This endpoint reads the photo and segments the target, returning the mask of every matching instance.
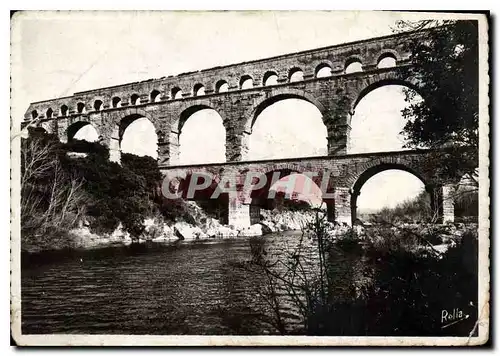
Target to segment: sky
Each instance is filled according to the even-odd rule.
[[[413,15],[384,12],[168,12],[26,12],[14,18],[12,26],[12,116],[14,120],[21,120],[30,102],[71,95],[75,92],[154,78],[207,68],[390,34],[396,21]],[[322,123],[320,113],[311,103],[289,98],[266,108],[257,119],[250,141],[249,159],[279,158],[326,154],[326,129]],[[399,87],[384,87],[369,94],[359,103],[352,124],[351,152],[398,150],[403,146],[399,132],[403,123],[400,115],[402,94]],[[224,132],[219,115],[212,110],[202,110],[191,117],[186,123],[180,137],[182,164],[225,161]],[[420,192],[423,183],[404,172],[377,175],[369,180],[362,189],[358,204],[360,208],[373,209],[386,205],[393,205]],[[122,144],[122,151],[155,156],[154,130],[147,120],[133,123],[125,132]],[[77,134],[77,138],[95,139],[97,134],[89,126]],[[200,137],[214,137],[213,141],[204,139],[200,148]]]

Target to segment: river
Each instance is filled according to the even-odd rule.
[[[113,247],[96,250],[78,251],[24,255],[22,261],[22,332],[28,334],[75,333],[85,334],[275,334],[279,331],[269,321],[265,301],[258,295],[266,286],[264,276],[238,267],[238,263],[251,259],[251,237],[226,240],[180,242],[167,244],[144,244],[133,246]],[[260,238],[267,251],[286,251],[300,237],[299,233],[284,233]],[[299,329],[301,324],[300,314],[291,304],[285,312],[288,324]]]

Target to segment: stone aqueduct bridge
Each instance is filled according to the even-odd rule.
[[[224,66],[173,76],[76,93],[72,96],[32,103],[24,116],[27,122],[35,119],[36,125],[58,135],[61,141],[71,140],[79,129],[86,125],[92,125],[98,133],[100,142],[109,147],[111,160],[119,160],[121,140],[128,125],[137,119],[145,117],[154,124],[158,140],[158,163],[164,172],[179,162],[179,136],[186,121],[194,113],[201,109],[210,108],[218,112],[222,118],[226,134],[226,162],[240,162],[224,164],[219,167],[230,170],[258,167],[270,167],[300,171],[309,164],[320,170],[329,166],[337,173],[337,188],[338,196],[333,215],[340,220],[350,222],[351,203],[355,203],[355,198],[350,198],[354,177],[360,176],[362,170],[377,162],[381,165],[392,164],[421,176],[417,153],[395,153],[379,155],[346,156],[351,119],[357,104],[366,94],[380,86],[394,84],[404,85],[418,90],[418,84],[415,80],[403,81],[399,79],[398,73],[403,67],[411,65],[404,45],[414,36],[425,38],[425,32],[387,36],[231,65]],[[328,158],[300,159],[285,164],[284,161],[253,163],[248,162],[248,143],[254,122],[259,114],[267,107],[276,102],[288,98],[303,99],[315,105],[320,111],[328,133]],[[229,223],[235,225],[248,225],[248,198],[229,203]],[[393,58],[395,65],[389,68],[379,68],[379,62],[386,58]],[[347,73],[354,63],[358,63],[360,71]],[[325,67],[328,75],[323,77],[318,75]],[[270,86],[268,80],[272,76],[278,80]],[[190,171],[190,167],[170,169]],[[210,165],[205,169],[211,169],[218,166]]]
[[[447,153],[427,150],[415,150],[411,151],[385,152],[314,157],[306,158],[235,162],[216,164],[202,164],[189,166],[161,167],[162,171],[168,178],[163,188],[185,196],[188,190],[189,183],[196,172],[213,178],[210,186],[197,192],[193,199],[209,199],[218,187],[229,188],[228,182],[235,184],[236,194],[232,197],[226,196],[229,204],[228,220],[231,225],[249,226],[251,222],[250,206],[264,207],[273,181],[273,173],[280,172],[275,178],[280,179],[291,174],[297,173],[314,174],[310,178],[323,191],[323,199],[327,207],[329,220],[350,224],[356,219],[356,204],[361,188],[366,181],[377,173],[391,169],[403,170],[413,174],[423,182],[427,191],[430,195],[432,208],[441,221],[454,221],[454,206],[452,196],[452,187],[457,181],[445,181],[436,174],[436,170],[431,168],[439,159],[439,155]],[[259,176],[266,176],[266,184],[257,190],[252,186],[258,184]],[[244,184],[248,178],[251,184]],[[201,177],[197,183],[202,184]],[[249,172],[253,175],[247,178]]]

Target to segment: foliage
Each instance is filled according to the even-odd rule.
[[[23,143],[22,155],[23,159],[22,170],[23,177],[22,186],[23,195],[22,206],[25,212],[22,217],[23,235],[28,236],[44,234],[48,227],[42,228],[34,223],[34,218],[42,216],[38,211],[45,211],[48,207],[55,206],[52,210],[48,209],[44,219],[52,222],[51,226],[56,225],[61,236],[79,221],[85,218],[96,232],[112,232],[120,223],[134,238],[138,238],[144,231],[143,219],[158,210],[158,188],[161,183],[161,174],[153,158],[125,154],[122,165],[109,161],[109,152],[107,148],[98,143],[75,140],[65,144],[59,142],[56,136],[38,132],[33,132]],[[64,209],[69,210],[72,214],[62,214],[59,207],[62,203],[54,203],[54,199],[66,200],[72,198],[71,203],[64,205]],[[54,211],[58,211],[61,219],[54,218]],[[61,221],[63,215],[65,219],[73,218],[65,223]],[[81,153],[76,158],[73,152]]]
[[[453,151],[449,158],[450,164],[440,165],[444,168],[455,166],[454,161],[460,170],[474,177],[478,154],[478,108],[479,104],[478,97],[479,74],[478,69],[478,34],[477,21],[458,20],[438,23],[432,21],[400,22],[398,30],[424,30],[423,35],[417,35],[406,44],[412,65],[404,68],[401,72],[401,79],[417,79],[418,92],[425,101],[414,102],[416,91],[409,89],[405,91],[406,101],[410,104],[401,112],[407,121],[404,130],[410,146],[419,147],[440,148],[444,146],[467,147],[466,151]]]
[[[158,164],[156,160],[149,156],[137,156],[133,154],[127,153],[121,153],[121,162],[122,166],[127,168],[134,172],[134,173],[144,177],[146,186],[149,192],[151,200],[158,200],[161,196],[161,187],[162,175],[158,168]]]
[[[458,197],[455,201],[455,218],[458,220],[462,220],[465,222],[477,222],[479,205],[478,198],[478,192],[476,189],[466,188],[461,190],[459,186],[458,193]]]
[[[83,183],[81,179],[64,170],[58,157],[62,150],[57,138],[51,135],[45,135],[33,130],[30,137],[22,140],[21,145],[21,238],[23,250],[41,246],[49,246],[54,242],[63,239],[64,232],[73,227],[85,215],[85,208],[88,197],[83,188]]]
[[[196,220],[194,216],[195,214],[192,207],[188,203],[187,201],[181,198],[175,199],[171,199],[163,198],[159,208],[162,214],[166,220],[173,222],[180,218],[181,219],[190,224],[195,225],[197,224]]]
[[[268,305],[266,319],[281,334],[305,333],[309,335],[423,336],[458,335],[467,336],[472,333],[477,315],[477,231],[469,230],[462,231],[462,236],[443,253],[436,251],[426,239],[434,233],[432,229],[427,233],[396,227],[381,227],[367,230],[363,241],[355,230],[348,229],[341,235],[332,235],[331,226],[319,211],[316,220],[306,227],[302,236],[292,249],[276,260],[271,252],[266,250],[264,242],[251,243],[252,260],[242,265],[246,270],[261,276],[266,283],[256,293]],[[469,318],[448,326],[442,319],[443,309],[450,313],[457,307]],[[287,317],[291,305],[299,311],[304,324],[300,330],[294,329]]]
[[[431,206],[431,202],[429,194],[423,190],[417,197],[405,201],[392,208],[386,207],[375,213],[367,214],[360,214],[373,223],[390,224],[397,225],[405,223],[417,223],[436,222],[437,217]],[[467,186],[465,187],[458,185],[450,198],[454,200],[454,215],[457,220],[466,220],[464,222],[477,221],[478,211],[478,193],[476,187]]]
[[[455,247],[451,247],[441,256],[428,255],[405,249],[394,250],[380,258],[379,249],[371,251],[372,259],[377,257],[373,286],[367,295],[367,307],[372,313],[366,321],[369,334],[390,335],[417,335],[421,336],[458,335],[468,336],[473,330],[477,314],[477,232],[466,231]],[[470,317],[457,324],[446,327],[447,323],[442,321],[442,310],[448,310],[450,314],[455,307],[461,310]]]
[[[65,155],[63,158],[64,166],[70,171],[84,179],[84,186],[91,199],[87,207],[87,213],[91,221],[91,226],[98,231],[110,232],[116,228],[120,222],[133,238],[138,238],[144,230],[143,221],[145,216],[153,212],[155,207],[152,200],[157,183],[154,182],[154,177],[161,177],[158,168],[150,165],[150,159],[146,157],[131,157],[127,154],[124,165],[109,161],[109,153],[107,149],[96,143],[79,142],[78,146],[83,152],[87,152],[87,156],[76,159]],[[66,148],[71,149],[75,144],[73,143]],[[153,172],[155,167],[157,172]]]
[[[416,197],[400,203],[393,208],[385,207],[376,213],[370,215],[369,220],[376,223],[380,222],[397,224],[402,223],[408,223],[429,222],[433,218],[430,199],[428,192],[423,191]]]

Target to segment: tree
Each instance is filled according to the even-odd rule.
[[[67,172],[61,164],[59,157],[63,151],[62,146],[54,135],[49,135],[36,130],[31,130],[29,138],[23,138],[21,142],[21,227],[22,249],[28,249],[35,247],[51,247],[60,240],[64,240],[64,232],[76,226],[77,221],[84,216],[87,199],[87,195],[83,188],[83,183],[80,178]]]
[[[121,223],[126,231],[130,233],[133,239],[139,238],[144,229],[143,221],[146,216],[154,211],[154,206],[148,181],[153,182],[152,176],[155,170],[159,172],[156,164],[152,164],[147,158],[128,155],[128,160],[132,168],[126,164],[122,165],[109,161],[109,152],[107,148],[98,143],[93,143],[82,141],[74,141],[65,145],[65,151],[70,152],[85,152],[87,156],[76,159],[63,155],[61,159],[65,169],[74,175],[82,178],[84,182],[83,186],[90,198],[87,207],[87,216],[91,218],[91,227],[98,232],[111,232]],[[141,163],[144,159],[146,163]]]
[[[401,112],[407,121],[403,131],[411,147],[443,148],[447,146],[466,147],[466,150],[457,150],[446,158],[451,162],[440,165],[450,170],[449,174],[467,174],[472,178],[476,178],[479,136],[478,131],[479,110],[478,89],[479,84],[478,61],[478,21],[450,21],[440,22],[427,20],[416,22],[399,22],[397,31],[406,30],[420,31],[406,45],[410,55],[411,66],[405,67],[400,73],[402,80],[414,79],[418,81],[419,93],[425,101],[414,102],[416,91],[409,89],[405,90],[405,100],[410,104]]]

